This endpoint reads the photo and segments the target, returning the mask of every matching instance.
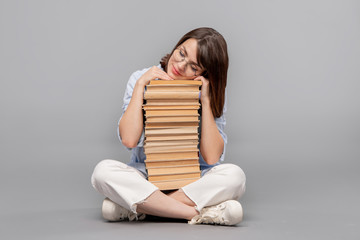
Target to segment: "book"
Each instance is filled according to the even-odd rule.
[[[152,176],[156,175],[173,174],[191,173],[195,173],[199,171],[199,164],[195,164],[193,165],[175,166],[170,166],[152,167],[148,167],[147,170],[148,174]]]
[[[150,141],[146,139],[144,142],[145,143],[144,147],[161,146],[173,146],[191,144],[198,144],[198,140],[193,139],[187,140],[177,140],[159,141]]]
[[[174,84],[191,85],[195,85],[200,86],[202,85],[202,81],[186,80],[151,80],[149,83],[149,85],[169,85]]]
[[[170,81],[162,80],[152,80],[147,86],[144,94],[145,104],[142,106],[145,114],[145,135],[144,152],[146,156],[145,164],[148,174],[148,180],[160,188],[160,190],[171,189],[176,189],[186,185],[199,179],[201,174],[199,160],[199,136],[198,132],[199,128],[200,91],[201,81],[185,80],[174,80]]]
[[[145,129],[163,128],[183,127],[198,127],[199,121],[195,122],[180,122],[182,123],[176,122],[158,123],[146,123],[145,125]]]
[[[191,109],[199,109],[199,105],[143,105],[143,109],[146,110],[167,110],[184,109],[182,110]]]
[[[191,178],[200,178],[200,171],[197,172],[189,173],[171,174],[157,175],[149,175],[148,178],[149,181],[155,181],[170,180],[174,180],[178,179],[178,180],[182,179]]]
[[[179,92],[175,91],[171,92],[166,92],[160,91],[158,92],[145,92],[144,97],[144,99],[174,99],[172,98],[179,99],[199,99],[199,92]]]
[[[170,109],[172,110],[145,110],[146,118],[154,117],[173,116],[199,116],[198,110],[192,109],[180,110],[176,110]]]
[[[162,99],[150,99],[146,100],[146,106],[154,106],[161,105],[165,106],[182,105],[187,105],[200,106],[199,100],[197,99],[166,99],[165,101]]]
[[[163,190],[173,190],[178,189],[191,183],[194,182],[199,179],[198,177],[196,178],[178,179],[172,180],[154,181],[151,182],[160,189]]]
[[[156,161],[152,160],[147,160],[145,161],[147,168],[155,167],[174,166],[183,166],[190,165],[199,164],[199,159],[197,158],[193,158],[195,159],[189,158],[191,159],[181,159]]]
[[[179,123],[182,122],[199,122],[199,117],[197,116],[166,116],[156,117],[152,116],[154,117],[147,118],[145,122],[146,123],[158,123],[175,122]]]
[[[191,126],[189,127],[183,127],[165,128],[161,128],[149,129],[145,128],[145,134],[148,135],[168,135],[173,134],[171,135],[182,134],[193,134],[198,133],[198,129],[197,125],[196,127]]]
[[[181,84],[157,84],[155,85],[147,85],[146,87],[146,91],[149,92],[170,92],[174,91],[179,92],[199,92],[199,86],[197,85],[193,85],[187,84],[189,85]]]
[[[145,148],[144,150],[145,154],[149,154],[164,153],[170,153],[168,152],[176,153],[183,152],[196,151],[197,149],[197,145],[192,145],[194,146],[188,145],[190,146],[177,146],[175,147],[171,146],[163,147],[159,147]]]
[[[184,159],[193,158],[197,158],[199,157],[198,153],[198,149],[194,151],[175,152],[168,152],[156,153],[152,153],[146,154],[146,160],[147,160],[151,161],[152,159],[153,161],[170,160]]]
[[[145,141],[145,142],[150,141],[163,141],[180,140],[198,140],[198,135],[197,133],[195,134],[187,134],[165,135],[161,135],[155,136],[157,135],[151,136],[146,136]]]

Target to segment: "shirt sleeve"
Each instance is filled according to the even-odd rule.
[[[122,113],[120,118],[118,122],[117,129],[117,134],[120,141],[122,144],[122,138],[121,140],[119,129],[119,125],[120,121],[128,106],[130,102],[135,84],[136,82],[143,74],[148,69],[146,69],[139,71],[135,72],[131,75],[127,84],[123,100]],[[137,147],[143,147],[145,135],[144,132],[144,128],[138,142]],[[126,148],[129,150],[131,150],[131,148]]]
[[[215,118],[215,122],[220,134],[224,141],[224,148],[219,160],[221,162],[223,162],[225,160],[225,156],[227,140],[227,136],[225,132],[226,118],[225,120],[226,106],[226,94],[225,96],[225,101],[223,110],[223,114],[218,118]]]

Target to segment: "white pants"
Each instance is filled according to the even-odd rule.
[[[152,193],[158,189],[155,185],[146,180],[145,176],[140,171],[121,162],[113,160],[102,160],[95,168],[91,178],[92,186],[99,192],[121,206],[135,213],[137,205],[145,201]],[[236,200],[242,196],[245,191],[245,175],[242,169],[236,165],[232,164],[221,164],[212,168],[208,171],[198,180],[182,188],[183,192],[196,204],[195,208],[199,211],[204,207],[214,205],[230,199]]]

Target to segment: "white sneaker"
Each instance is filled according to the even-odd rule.
[[[187,223],[192,224],[209,224],[230,225],[235,225],[241,222],[243,217],[243,210],[241,205],[238,201],[232,200],[228,200],[217,205],[206,207],[201,210],[200,214],[192,218],[193,219]]]
[[[102,205],[102,212],[103,218],[109,221],[123,221],[127,220],[132,221],[142,220],[147,216],[144,214],[140,213],[136,214],[129,210],[115,203],[108,198],[105,198]]]

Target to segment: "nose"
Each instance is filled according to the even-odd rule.
[[[183,71],[184,73],[187,63],[184,61],[178,63],[179,70]]]

